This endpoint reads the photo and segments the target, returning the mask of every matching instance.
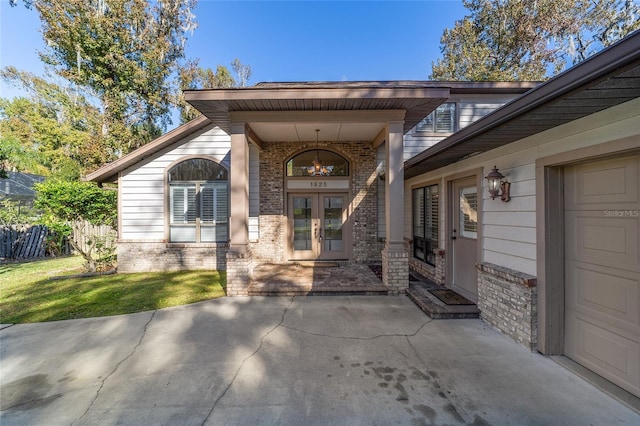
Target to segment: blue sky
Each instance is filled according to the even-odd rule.
[[[252,69],[251,85],[259,82],[310,81],[427,80],[431,70],[431,63],[440,57],[440,38],[444,29],[453,27],[454,23],[468,13],[460,0],[380,1],[234,1],[200,0],[195,12],[199,26],[189,38],[187,46],[187,58],[200,58],[200,65],[214,68],[219,64],[229,67],[235,57]],[[22,3],[11,9],[8,0],[0,0],[0,67],[11,65],[43,76],[45,71],[36,51],[44,49],[37,12],[25,9]],[[19,91],[1,84],[0,96],[10,98],[20,95]]]

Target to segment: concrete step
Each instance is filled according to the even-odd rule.
[[[407,291],[408,297],[424,312],[432,319],[451,319],[478,318],[481,312],[476,305],[447,305],[429,292],[428,290],[435,286],[441,289],[445,287],[434,284],[421,282],[417,283],[412,283]]]

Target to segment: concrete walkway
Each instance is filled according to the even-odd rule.
[[[371,296],[319,297],[281,298],[225,298],[182,307],[124,316],[11,326],[0,331],[1,425],[251,425],[255,424],[310,425],[470,424],[479,425],[638,425],[640,416],[546,357],[531,353],[476,319],[430,320],[406,297]]]

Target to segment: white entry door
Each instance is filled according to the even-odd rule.
[[[450,206],[452,213],[452,256],[453,264],[451,270],[452,281],[448,284],[454,290],[473,301],[477,301],[477,273],[476,269],[477,255],[477,244],[479,220],[478,203],[479,203],[478,190],[475,177],[457,180],[453,183]]]
[[[311,260],[348,259],[349,226],[348,225],[347,194],[310,193],[312,194],[289,194],[288,199],[289,243],[289,260]]]
[[[640,188],[639,176],[640,156],[636,155],[622,158],[591,162],[566,168],[565,175],[565,355],[632,393],[640,397]]]

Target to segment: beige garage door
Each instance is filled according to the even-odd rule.
[[[640,220],[639,214],[640,204],[640,155],[636,155],[571,166],[565,170],[565,354],[579,363],[634,394],[640,396]]]

